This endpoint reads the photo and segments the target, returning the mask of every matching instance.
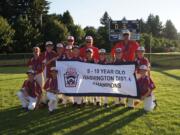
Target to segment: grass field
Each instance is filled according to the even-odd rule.
[[[154,112],[146,113],[142,110],[142,105],[138,108],[134,110],[128,110],[127,108],[119,107],[115,107],[112,105],[106,109],[102,107],[98,108],[94,106],[87,106],[80,109],[73,107],[70,105],[66,108],[60,105],[59,104],[59,108],[55,114],[50,116],[48,113],[47,109],[43,109],[31,112],[25,112],[21,110],[20,102],[17,100],[16,94],[26,76],[24,73],[27,69],[20,67],[1,67],[0,70],[0,135],[17,135],[25,134],[42,135],[100,135],[117,135],[121,134],[126,135],[180,135],[180,69],[162,69],[156,68],[152,70],[152,75],[157,87],[155,93],[159,106]]]

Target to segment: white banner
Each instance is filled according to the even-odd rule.
[[[135,75],[134,74],[135,68],[135,64],[112,65],[102,65],[98,64],[86,63],[75,61],[57,61],[56,63],[56,67],[58,70],[58,88],[60,92],[66,94],[66,95],[83,96],[114,96],[131,97],[138,98],[139,96],[139,92],[137,88]]]

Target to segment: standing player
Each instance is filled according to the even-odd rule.
[[[85,57],[84,62],[89,63],[96,63],[99,61],[97,59],[93,58],[93,54],[94,52],[92,48],[87,48],[86,51],[86,59]],[[97,106],[100,106],[100,102],[98,99],[97,101],[95,97],[89,97],[89,102],[95,104],[95,102]],[[83,99],[83,103],[86,104],[88,101],[88,97],[84,97]]]
[[[115,56],[114,54],[115,57],[113,63],[115,65],[120,65],[124,63],[125,61],[123,58],[123,53],[121,48],[116,48],[115,51]],[[125,99],[123,98],[115,97],[115,105],[117,106],[121,105],[125,106],[126,102],[125,104]]]
[[[94,51],[93,50],[92,48],[87,48],[86,51],[86,57],[84,58],[84,62],[89,63],[97,63],[98,61],[98,59],[95,59],[93,56]]]
[[[107,64],[106,55],[106,50],[104,49],[100,49],[99,52],[99,59],[98,64],[103,64],[103,65]],[[108,107],[108,97],[104,97],[104,107]],[[99,101],[100,99],[99,98],[101,97],[96,97],[96,100]]]
[[[54,46],[52,42],[51,41],[47,41],[46,44],[46,50],[43,54],[42,52],[41,58],[45,66],[44,72],[44,76],[45,80],[46,80],[51,77],[50,71],[51,67],[53,67],[55,65],[54,61],[49,61],[52,59],[56,57],[57,55],[55,51],[53,50]]]
[[[63,59],[64,53],[64,45],[62,43],[58,43],[56,46],[56,50],[57,54],[56,53],[57,57],[55,57],[48,61],[48,63],[51,63],[57,61],[55,60],[60,61]]]
[[[139,46],[136,52],[137,56],[135,60],[135,61],[137,65],[136,69],[137,71],[136,70],[137,75],[136,73],[138,79],[139,75],[139,68],[141,65],[145,65],[150,69],[150,63],[148,59],[148,57],[147,59],[144,55],[145,49],[142,45],[140,48]],[[150,77],[150,71],[149,73],[150,70],[148,70],[148,74]]]
[[[44,69],[43,64],[41,60],[40,55],[41,52],[39,47],[33,47],[33,54],[34,56],[29,60],[27,65],[29,65],[27,66],[35,72],[35,77],[34,77],[37,82],[38,82],[41,87],[42,88],[44,84],[43,69]]]
[[[72,46],[71,45],[67,45],[65,48],[65,52],[62,59],[63,60],[67,61],[71,61],[73,57]]]
[[[140,69],[139,73],[140,71],[140,78],[138,80],[138,84],[140,89],[141,99],[142,100],[144,101],[144,110],[147,111],[152,111],[157,105],[157,104],[154,98],[155,98],[152,92],[155,87],[154,83],[151,83],[149,76],[147,75],[148,67],[146,65],[142,65],[138,68]]]
[[[17,94],[17,95],[20,100],[22,104],[23,109],[30,110],[34,110],[36,106],[37,100],[40,99],[42,92],[42,90],[40,86],[37,82],[35,79],[34,81],[35,73],[33,70],[28,70],[26,73],[28,77],[28,79],[24,81],[24,82],[21,89]]]
[[[74,46],[74,37],[72,36],[68,36],[67,41],[67,45],[65,46],[69,46],[68,45],[72,47]]]
[[[62,59],[64,61],[72,61],[73,55],[72,49],[72,45],[68,45],[65,47],[65,51]],[[63,101],[62,102],[65,107],[66,107],[67,101],[70,100],[70,102],[74,103],[73,97],[70,97],[63,95],[62,96]]]
[[[98,48],[93,45],[93,40],[92,36],[86,36],[85,40],[86,38],[86,45],[80,49],[80,55],[82,58],[86,58],[86,51],[89,47],[90,48],[93,50],[93,58],[95,59],[99,59]]]
[[[57,109],[57,101],[58,103],[57,94],[59,93],[58,88],[57,72],[58,72],[56,68],[55,67],[51,67],[51,73],[52,77],[47,80],[45,84],[44,89],[45,89],[47,93],[47,97],[49,101],[48,104],[49,109],[49,113],[52,114],[55,109]]]
[[[115,57],[113,61],[114,66],[115,65],[119,65],[127,61],[123,58],[123,53],[121,48],[116,48],[115,51],[115,56],[114,54]]]
[[[78,45],[74,45],[72,51],[72,57],[73,55],[72,60],[75,61],[83,61],[83,60],[80,56],[80,49]]]
[[[114,57],[114,52],[116,48],[122,48],[123,55],[123,59],[127,62],[134,62],[135,60],[135,53],[137,49],[139,46],[139,44],[135,41],[130,40],[130,31],[127,29],[126,29],[122,31],[123,33],[123,40],[115,44],[115,46],[111,51],[112,56]],[[130,107],[130,109],[134,108],[133,98],[132,100],[132,98],[128,98],[128,102],[127,104],[129,109]]]
[[[80,56],[80,51],[79,46],[75,45],[74,44],[72,51],[73,54],[72,61],[83,61],[81,57]],[[74,98],[74,104],[75,106],[78,105],[76,106],[81,107],[82,101],[82,97],[78,96],[76,96],[72,97]]]

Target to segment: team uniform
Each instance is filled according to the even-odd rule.
[[[104,49],[99,49],[99,55],[100,57],[98,61],[97,60],[97,64],[105,65],[108,64],[106,58],[105,53],[106,55],[106,50]],[[108,97],[106,96],[104,97],[103,98],[103,102],[105,107],[108,107]],[[101,104],[101,99],[100,98],[102,97],[96,97],[98,102],[99,101],[99,99]]]
[[[40,57],[34,58],[36,57],[33,57],[28,61],[27,66],[29,67],[33,70],[35,71],[35,79],[39,84],[41,87],[42,88],[44,84],[44,78],[43,73],[44,67],[42,61]]]
[[[72,45],[68,45],[64,48],[66,49],[64,54],[62,58],[62,61],[72,61],[73,56],[71,51],[71,54],[69,51],[68,55],[66,51],[72,50]],[[74,103],[74,101],[73,97],[65,96],[67,95],[62,94],[62,101],[63,99],[62,103],[66,108],[66,105],[68,101],[68,100],[73,103]]]
[[[120,105],[125,105],[125,99],[123,98],[115,97],[115,104],[116,106],[120,104]],[[120,65],[124,63],[126,61],[122,58],[118,60],[116,58],[115,61],[111,64],[116,65]],[[120,103],[120,102],[121,102],[122,103]]]
[[[100,99],[99,98],[91,97],[87,98],[89,97],[83,97],[83,103],[85,104],[89,102],[89,103],[97,103],[95,104],[100,105]],[[93,58],[93,55],[92,58],[88,59],[89,58],[84,58],[84,60],[82,60],[86,63],[96,63],[99,61],[97,59]],[[93,53],[93,49],[91,48],[87,48],[86,51],[86,53],[90,53],[92,54]],[[86,54],[86,55],[87,55],[88,54]],[[88,100],[89,98],[89,101]]]
[[[93,58],[95,59],[99,59],[98,49],[99,50],[98,48],[93,46],[90,46],[88,47],[86,46],[80,49],[80,57],[85,58],[86,56],[86,50],[89,48],[91,48],[92,49],[94,53],[93,54]]]
[[[53,51],[49,51],[51,52],[46,51],[43,53],[41,55],[42,62],[45,64],[44,71],[44,76],[45,80],[46,80],[51,77],[50,71],[51,67],[52,67],[56,64],[55,63],[54,61],[49,61],[51,60],[56,57],[57,57],[57,53],[56,52],[52,50]],[[46,46],[53,46],[53,43],[51,41],[47,41],[49,42],[46,42]]]
[[[64,45],[62,43],[58,43],[56,46],[57,57],[54,58],[54,61],[61,61],[63,57],[64,53]]]
[[[93,45],[93,38],[90,36],[86,36],[86,42],[87,42],[85,46],[80,49],[80,57],[85,58],[86,58],[86,50],[89,48],[93,50],[93,58],[95,59],[99,59],[99,51],[98,53],[99,49]]]
[[[42,57],[43,61],[43,63],[46,63],[52,59],[57,56],[57,55],[55,51],[49,52],[47,52],[47,51],[43,53],[41,57]],[[51,77],[50,72],[51,66],[52,68],[55,64],[56,63],[53,62],[49,63],[49,64],[45,66],[44,74],[45,78],[50,78]]]
[[[139,74],[139,67],[142,65],[146,65],[148,67],[149,71],[148,72],[150,77],[150,63],[148,59],[148,58],[145,57],[143,53],[142,56],[137,56],[135,60],[136,64],[136,76],[138,79],[140,75]],[[138,47],[137,51],[140,51],[142,54],[145,50],[145,48],[141,46],[142,47]]]
[[[79,107],[82,103],[82,97],[78,96],[75,96],[73,97],[74,105],[76,105],[76,103]],[[72,61],[80,61],[81,63],[82,59],[83,58],[78,57],[74,57],[73,56]]]
[[[123,41],[120,42],[118,42],[111,51],[111,55],[114,57],[116,47],[117,48],[121,48],[123,53],[123,57],[122,55],[123,59],[124,59],[129,62],[133,62],[135,59],[135,53],[137,49],[139,46],[139,44],[137,42],[133,41],[128,41],[128,43],[126,46]]]
[[[40,86],[36,80],[31,80],[33,81],[27,80],[25,80],[20,91],[17,94],[17,95],[20,100],[22,104],[23,109],[24,108],[28,108],[28,110],[34,110],[36,106],[36,102],[37,104],[38,99],[41,95],[42,94],[42,90]]]
[[[73,47],[74,45],[75,40],[73,36],[68,36],[67,39],[67,45],[65,46],[69,46]]]
[[[139,44],[135,41],[129,40],[130,33],[129,30],[124,30],[123,33],[124,40],[117,43],[116,44],[114,47],[113,49],[112,47],[111,54],[114,58],[115,50],[117,48],[121,48],[122,50],[122,54],[123,54],[122,58],[127,62],[134,62],[135,60],[135,53],[139,46]],[[127,104],[128,108],[134,108],[134,103],[132,98],[128,98],[128,100]],[[127,35],[129,36],[126,36]],[[126,42],[128,43],[125,43]]]
[[[147,76],[141,77],[138,79],[138,83],[140,90],[141,97],[145,96],[143,100],[144,102],[144,110],[148,111],[152,111],[156,106],[155,98],[153,92],[152,92],[155,87],[154,83],[149,76],[145,75]],[[143,65],[139,68],[142,70],[143,68],[143,70],[147,70],[147,66],[145,65]],[[149,93],[148,95],[146,94]]]
[[[45,89],[47,93],[47,97],[49,101],[48,103],[49,111],[51,112],[55,110],[56,108],[57,110],[57,104],[58,100],[57,96],[58,90],[58,82],[57,77],[55,78],[49,78],[46,82],[44,88]]]

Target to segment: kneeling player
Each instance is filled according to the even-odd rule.
[[[51,71],[51,75],[52,77],[47,80],[45,84],[44,88],[47,92],[47,97],[49,101],[48,104],[50,114],[51,112],[52,114],[54,110],[57,109],[57,105],[58,99],[57,100],[58,89],[57,74],[58,72],[56,68],[54,67],[53,67],[49,70]]]
[[[40,86],[34,78],[35,76],[35,72],[33,70],[29,70],[27,71],[28,79],[24,81],[22,88],[17,94],[17,95],[19,98],[22,104],[23,109],[30,110],[34,110],[39,99],[40,99],[42,92],[42,90]]]
[[[148,67],[145,65],[141,65],[139,68],[140,72],[139,70],[140,74],[140,78],[138,79],[138,83],[140,90],[141,96],[141,100],[145,101],[144,102],[144,110],[147,111],[151,111],[157,106],[156,102],[154,98],[154,96],[152,92],[155,87],[154,84],[150,78],[147,74],[148,70]]]

